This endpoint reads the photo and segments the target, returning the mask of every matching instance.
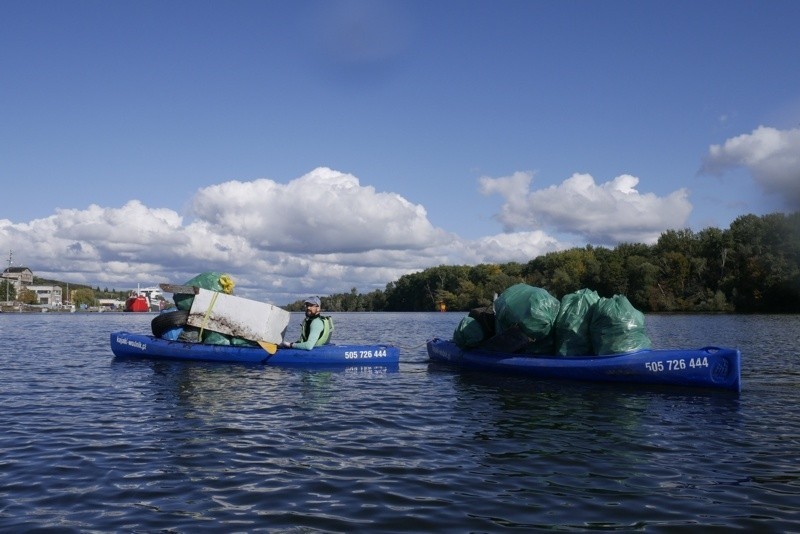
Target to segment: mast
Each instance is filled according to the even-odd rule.
[[[9,291],[10,277],[11,273],[10,270],[12,263],[12,255],[13,253],[10,249],[9,253],[7,274],[9,275],[6,279],[7,282],[6,287],[6,302],[10,301],[9,300]]]

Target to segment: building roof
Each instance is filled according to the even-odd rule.
[[[20,273],[26,271],[30,271],[30,269],[26,267],[11,267],[4,269],[3,273],[4,272],[11,273]]]

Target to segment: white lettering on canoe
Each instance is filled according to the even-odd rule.
[[[699,357],[697,358],[689,358],[687,363],[687,359],[676,359],[661,361],[645,362],[645,366],[647,370],[655,373],[667,371],[681,371],[687,369],[687,367],[692,369],[699,368],[709,368],[708,357]]]
[[[139,341],[131,340],[127,338],[117,336],[116,340],[118,344],[125,345],[145,351],[147,348],[147,344]]]
[[[387,357],[387,353],[386,349],[379,349],[374,351],[370,350],[345,351],[344,356],[345,359],[362,359],[383,358]]]

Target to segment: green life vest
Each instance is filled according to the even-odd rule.
[[[317,319],[323,320],[323,331],[314,346],[318,346],[326,344],[330,342],[331,335],[334,329],[332,317],[319,315],[309,319],[308,317],[304,318],[301,328],[301,342],[305,342],[309,336],[312,322]]]

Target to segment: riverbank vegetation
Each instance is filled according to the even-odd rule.
[[[349,292],[322,297],[322,308],[327,311],[434,311],[443,307],[451,311],[466,311],[491,304],[494,296],[514,284],[521,282],[546,289],[557,298],[583,288],[595,289],[602,297],[624,294],[636,308],[644,312],[800,313],[800,212],[788,215],[777,213],[763,216],[747,215],[737,218],[727,230],[708,228],[696,233],[688,229],[665,231],[654,245],[623,243],[612,249],[590,246],[549,253],[524,263],[484,264],[473,266],[440,266],[404,276],[380,290],[361,295],[355,287]],[[302,310],[302,301],[286,307],[291,310]]]
[[[612,249],[590,245],[546,254],[532,259],[526,263],[511,263],[450,266],[443,265],[403,276],[383,289],[361,294],[358,290],[321,297],[324,311],[432,311],[444,308],[451,311],[466,311],[491,304],[495,295],[514,284],[525,283],[546,289],[556,298],[584,288],[595,290],[603,297],[624,294],[636,308],[644,312],[800,313],[800,211],[789,215],[778,213],[761,216],[749,215],[740,216],[725,230],[708,228],[696,233],[688,229],[665,231],[654,245],[622,243]],[[66,296],[68,288],[76,305],[96,306],[98,299],[125,299],[128,292],[43,279],[34,276],[34,285],[60,285]],[[292,312],[304,309],[301,300],[284,307]]]

